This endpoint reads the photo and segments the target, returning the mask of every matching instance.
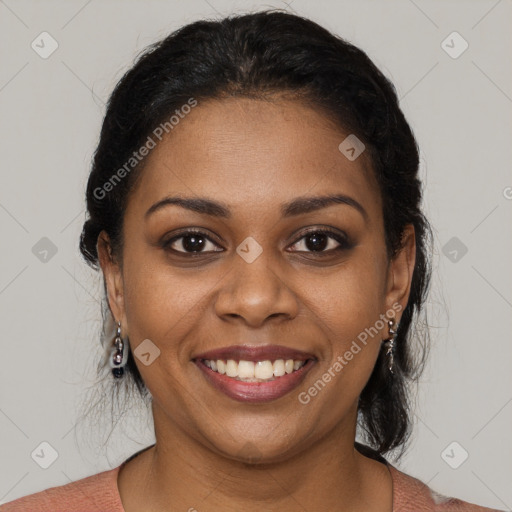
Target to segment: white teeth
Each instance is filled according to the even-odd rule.
[[[230,359],[226,361],[220,360],[205,360],[203,361],[206,366],[217,372],[239,380],[250,382],[254,382],[274,380],[276,377],[280,377],[298,370],[305,365],[306,361],[289,359],[288,360],[278,359],[273,362],[269,360],[257,361],[256,362],[243,360],[238,361]]]
[[[254,370],[254,366],[255,368],[254,362],[250,361],[245,361],[243,360],[238,363],[238,377],[239,377],[243,379],[250,379],[254,378],[255,375]]]
[[[264,361],[259,361],[255,364],[255,368],[254,375],[256,378],[263,379],[268,379],[274,377],[273,371],[273,367],[271,361],[268,360]]]
[[[280,359],[281,360],[276,360],[273,365],[273,373],[276,377],[285,375],[285,365],[284,360]]]
[[[226,375],[230,377],[237,377],[238,375],[238,364],[236,361],[232,360],[228,360],[226,364]]]

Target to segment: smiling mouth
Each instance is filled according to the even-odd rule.
[[[272,401],[284,396],[297,388],[317,361],[316,357],[312,354],[278,345],[261,345],[257,346],[243,345],[237,345],[209,351],[195,356],[192,360],[205,376],[207,382],[230,398],[239,401],[255,403]]]

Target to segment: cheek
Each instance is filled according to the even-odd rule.
[[[190,332],[197,328],[204,310],[205,290],[209,289],[204,280],[183,277],[169,266],[153,260],[147,255],[137,255],[135,251],[125,260],[125,308],[132,353],[144,340],[150,340],[158,349],[148,346],[159,355],[147,366],[135,356],[136,364],[144,382],[157,404],[166,404],[165,409],[173,411],[174,419],[183,425],[187,425],[191,422],[186,412],[189,394],[184,385],[192,364],[189,360],[189,354],[185,340],[190,338]],[[144,265],[138,262],[145,261]]]
[[[169,265],[151,262],[150,258],[146,258],[144,265],[137,264],[135,256],[126,266],[125,295],[125,306],[130,335],[136,345],[147,337],[163,350],[174,352],[173,362],[179,362],[180,348],[179,341],[184,338],[187,332],[196,325],[205,307],[205,299],[209,286],[206,273],[200,278],[189,275],[180,274]]]
[[[318,280],[315,285],[315,289],[314,304],[316,314],[328,328],[328,333],[336,339],[339,350],[343,349],[346,343],[355,338],[366,329],[375,325],[380,315],[384,310],[385,299],[386,263],[384,256],[379,251],[367,246],[358,248],[357,252],[338,270],[325,279]]]
[[[330,278],[317,283],[314,305],[314,312],[323,327],[324,334],[329,340],[330,350],[326,359],[319,368],[317,378],[327,383],[325,387],[317,386],[325,396],[325,400],[318,401],[318,407],[328,406],[333,408],[324,412],[333,418],[338,410],[345,410],[359,395],[370,376],[381,348],[382,339],[387,333],[387,328],[380,315],[385,313],[385,283],[386,261],[383,256],[367,247]]]

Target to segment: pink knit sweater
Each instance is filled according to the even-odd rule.
[[[55,487],[20,498],[0,506],[0,512],[124,512],[117,485],[117,477],[119,469],[128,461],[124,461],[120,466],[82,479],[71,483]],[[436,493],[420,481],[400,471],[388,463],[393,483],[393,512],[425,512],[429,511],[442,512],[497,512],[496,509],[490,509],[472,504],[456,499],[444,497]]]

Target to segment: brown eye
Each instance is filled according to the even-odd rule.
[[[298,246],[297,252],[303,252],[322,253],[347,249],[351,248],[352,246],[348,241],[346,237],[339,233],[330,230],[320,229],[315,229],[303,234],[301,238],[291,246]]]
[[[176,236],[167,241],[163,244],[164,248],[180,253],[185,254],[216,252],[220,252],[214,248],[218,246],[204,233],[199,231],[189,230],[182,233],[178,236]]]

